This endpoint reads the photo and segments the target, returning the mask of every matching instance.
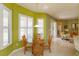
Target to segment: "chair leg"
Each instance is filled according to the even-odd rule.
[[[24,48],[24,54],[26,54],[26,50],[27,50],[25,46]]]
[[[49,51],[51,54],[51,48],[49,46]]]

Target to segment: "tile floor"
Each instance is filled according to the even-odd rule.
[[[56,39],[54,39],[52,43],[52,49],[51,47],[52,52],[50,54],[48,50],[49,49],[45,49],[44,54],[44,56],[72,56],[76,55],[76,51],[73,43],[67,42],[69,41],[62,40],[58,38]],[[24,54],[22,49],[19,49],[19,50],[10,54],[10,56],[28,56],[32,56],[31,50],[28,50],[25,55]]]

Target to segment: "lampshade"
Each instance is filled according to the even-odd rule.
[[[34,27],[41,27],[39,25],[35,25]]]

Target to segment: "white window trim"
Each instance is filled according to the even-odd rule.
[[[8,8],[2,4],[0,4],[1,7],[2,7],[2,11],[4,9],[8,10],[10,12],[9,15],[10,17],[9,18],[10,20],[8,21],[9,27],[8,27],[8,32],[10,36],[9,36],[10,43],[8,43],[7,45],[3,46],[3,43],[2,43],[2,46],[1,46],[0,50],[7,48],[8,46],[12,44],[12,11]],[[3,38],[2,38],[2,42],[3,42]],[[3,34],[2,34],[2,37],[3,37]],[[2,24],[4,23],[2,22]],[[3,13],[2,14],[3,15]],[[3,17],[2,18],[3,19]],[[3,29],[3,28],[2,28]],[[2,30],[3,31],[3,30]]]

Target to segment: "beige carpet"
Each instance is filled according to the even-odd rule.
[[[67,41],[63,40],[62,40],[58,38],[58,39],[53,40],[52,45],[52,49],[51,47],[52,52],[50,54],[49,51],[50,50],[46,49],[44,51],[44,56],[72,56],[76,55],[76,51],[74,47],[74,44],[71,43]],[[24,55],[23,50],[24,49],[20,49],[15,52],[13,52],[9,55],[11,56],[32,56],[32,53],[30,49],[27,51],[25,55]]]

